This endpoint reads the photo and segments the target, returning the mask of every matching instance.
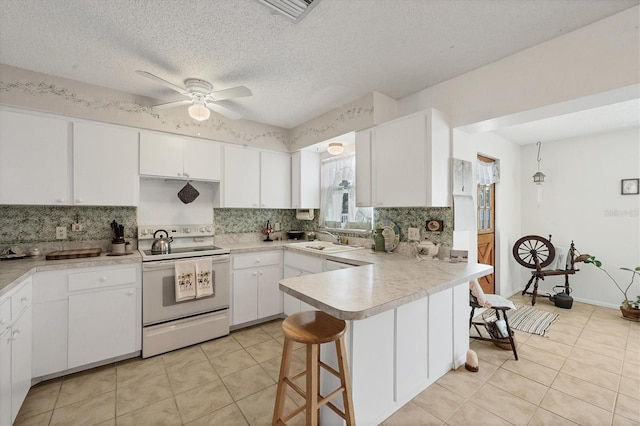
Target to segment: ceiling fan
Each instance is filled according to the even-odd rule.
[[[161,109],[170,108],[182,105],[191,104],[188,109],[189,114],[194,120],[203,121],[208,119],[212,110],[230,119],[238,119],[242,117],[235,112],[223,106],[216,103],[216,102],[228,99],[252,96],[251,90],[244,86],[239,86],[223,90],[213,91],[212,84],[204,80],[193,78],[184,79],[184,89],[146,71],[137,70],[136,73],[149,79],[165,86],[189,98],[187,99],[156,105],[151,108],[156,109]]]

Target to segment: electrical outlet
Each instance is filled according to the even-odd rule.
[[[415,241],[419,241],[420,239],[420,232],[419,228],[408,228],[408,240]]]
[[[56,227],[56,239],[67,239],[67,228],[65,227]]]
[[[83,228],[82,224],[78,223],[73,223],[71,227],[71,230],[74,232],[81,232]]]
[[[281,230],[281,224],[278,222],[277,221],[274,225],[274,231],[276,231],[276,232]]]

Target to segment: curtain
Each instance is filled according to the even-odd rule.
[[[370,229],[371,215],[368,209],[357,209],[355,203],[355,155],[351,154],[332,158],[322,161],[321,172],[321,209],[322,225],[329,228]]]
[[[483,184],[488,185],[500,182],[500,169],[499,160],[495,160],[494,162],[490,163],[484,162],[480,160],[477,160],[477,184]]]

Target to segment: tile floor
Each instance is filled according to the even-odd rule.
[[[558,309],[543,298],[535,307],[560,312],[560,317],[543,337],[516,331],[520,361],[515,361],[510,351],[503,351],[489,342],[472,341],[471,346],[480,357],[480,372],[471,373],[462,368],[447,374],[385,421],[384,426],[401,425],[640,425],[640,324],[622,320],[619,311],[577,303],[569,310]],[[144,360],[137,358],[41,383],[31,389],[16,421],[15,425],[258,425],[270,425],[283,338],[279,320],[235,332],[229,336]],[[304,368],[303,350],[300,346],[294,368]],[[528,304],[530,299],[513,296],[514,303]],[[304,424],[303,415],[298,415],[292,424]],[[299,397],[292,394],[288,402],[291,406]]]

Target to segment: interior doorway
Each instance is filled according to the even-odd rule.
[[[495,268],[495,205],[496,201],[495,192],[495,183],[487,184],[478,183],[477,188],[477,205],[478,231],[477,242],[478,263],[490,265]],[[478,280],[484,292],[490,294],[495,294],[495,272]],[[492,163],[496,160],[480,155],[477,155],[478,160],[488,163]]]

